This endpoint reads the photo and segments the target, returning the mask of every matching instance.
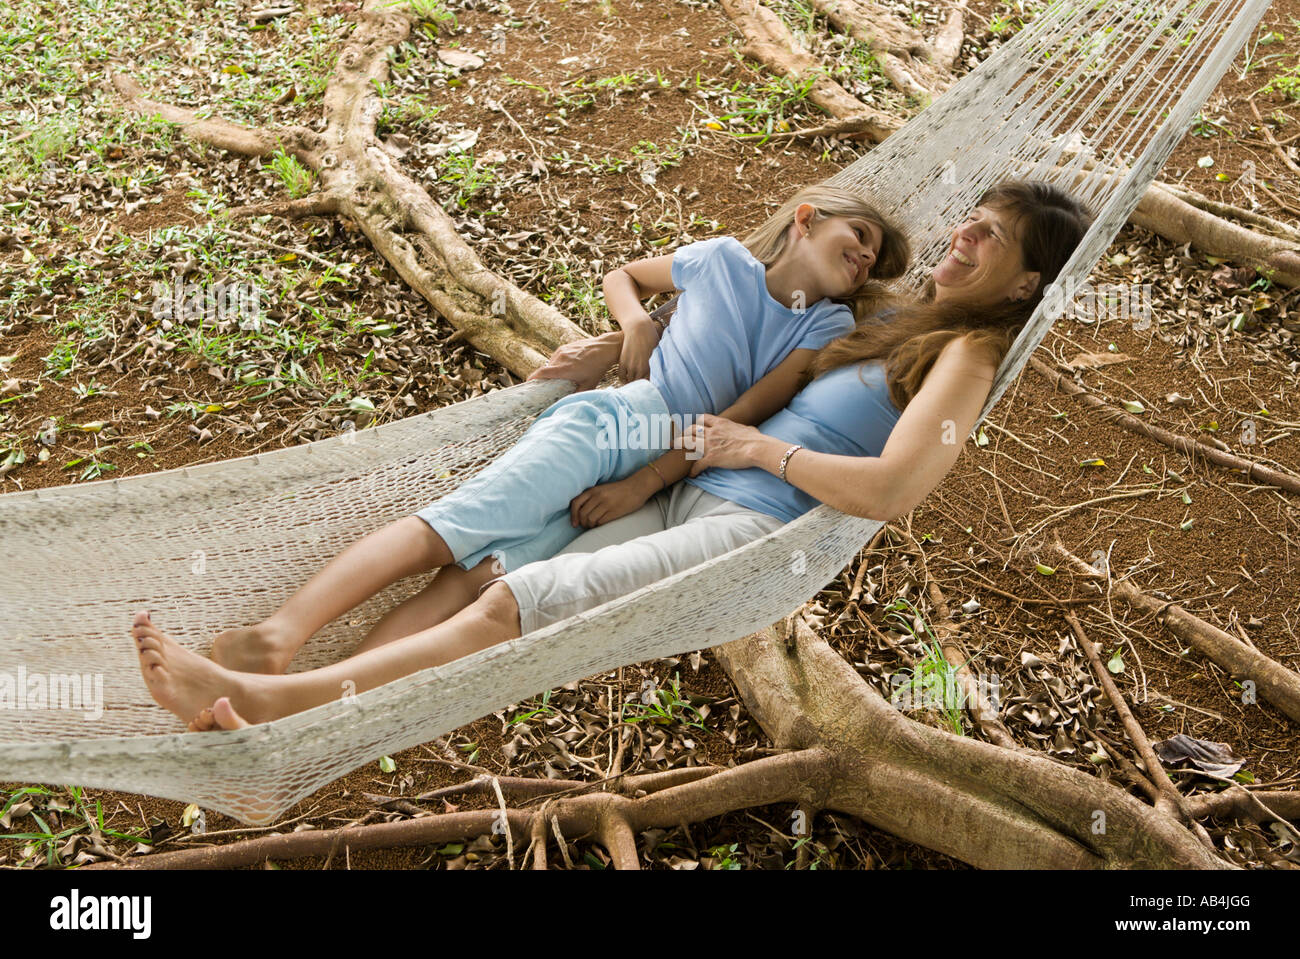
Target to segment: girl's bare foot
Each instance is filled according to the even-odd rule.
[[[214,706],[211,722],[219,723],[214,704],[219,698],[230,697],[233,716],[241,714],[247,722],[263,722],[277,718],[270,707],[271,697],[259,694],[254,677],[233,672],[181,646],[158,630],[151,622],[147,612],[135,614],[132,631],[140,660],[141,673],[155,701],[197,730],[208,724],[202,715],[206,707]],[[233,705],[237,705],[239,713],[235,715]]]
[[[251,725],[236,712],[228,697],[222,696],[212,706],[201,711],[189,724],[188,728],[191,732],[240,729]]]
[[[296,652],[302,645],[303,638],[279,627],[271,619],[253,626],[227,630],[214,638],[210,654],[212,661],[230,670],[241,672],[272,674],[283,674]]]

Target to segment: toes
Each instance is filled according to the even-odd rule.
[[[151,672],[164,666],[166,660],[158,650],[150,650],[143,650],[140,654],[140,660],[142,668],[147,672]]]
[[[133,618],[133,627],[148,626],[152,626],[149,612],[145,611],[140,611],[135,614]]]
[[[142,656],[147,652],[156,653],[161,654],[163,647],[163,638],[159,635],[151,634],[141,635],[136,637],[136,642],[137,648]]]
[[[228,697],[220,697],[214,704],[210,712],[215,722],[221,729],[230,730],[243,728],[250,725],[245,719],[236,712]]]
[[[163,639],[163,634],[155,627],[151,624],[144,626],[133,626],[132,631],[132,635],[138,642],[146,637],[150,637],[159,640]]]
[[[218,727],[211,708],[205,708],[189,723],[187,729],[192,732],[210,731]]]

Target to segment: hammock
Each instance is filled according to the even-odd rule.
[[[515,441],[538,413],[571,389],[566,381],[533,381],[387,425],[276,452],[130,478],[0,496],[0,781],[72,783],[191,801],[254,825],[272,821],[295,802],[368,761],[436,738],[491,712],[582,676],[728,642],[771,624],[805,602],[845,567],[881,524],[820,506],[762,539],[582,614],[473,655],[274,722],[232,732],[177,733],[178,720],[151,701],[128,630],[133,612],[146,607],[177,640],[205,654],[213,634],[266,617],[326,561],[361,536],[452,490]],[[902,283],[917,290],[982,190],[1004,177],[1040,178],[1069,189],[1096,213],[1096,221],[1057,281],[1067,294],[1095,265],[1262,16],[1269,0],[1076,0],[1054,4],[906,126],[829,181],[866,191],[908,228],[918,262]],[[365,625],[423,585],[409,580],[395,585],[318,634],[298,655],[293,670],[318,667],[347,656]],[[1047,295],[1003,363],[984,413],[994,405],[1066,305],[1069,296]],[[102,715],[75,694],[102,682]]]

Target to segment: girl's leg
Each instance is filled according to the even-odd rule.
[[[376,624],[355,651],[354,655],[438,624],[475,601],[486,584],[500,574],[489,556],[468,572],[453,564],[443,568],[426,588],[389,612]],[[560,551],[558,555],[580,552],[593,552],[608,544],[624,542],[663,529],[668,497],[667,491],[659,493],[636,511],[604,525],[588,530]]]
[[[200,716],[220,698],[228,697],[234,713],[250,723],[265,722],[336,700],[345,690],[366,691],[423,669],[446,663],[520,635],[518,608],[511,593],[503,584],[493,583],[476,602],[446,622],[322,668],[289,675],[261,675],[230,670],[177,644],[154,626],[146,613],[137,613],[133,628],[142,674],[155,700],[186,722],[201,722]]]
[[[468,572],[453,564],[444,566],[424,589],[389,611],[376,623],[354,651],[354,655],[439,624],[475,601],[482,587],[498,574],[492,558],[486,558]]]
[[[320,628],[393,583],[408,576],[436,569],[452,562],[451,554],[441,537],[424,521],[411,515],[369,534],[347,548],[296,592],[280,609],[258,625],[223,632],[214,639],[211,655],[216,664],[243,672],[282,673],[298,649]]]

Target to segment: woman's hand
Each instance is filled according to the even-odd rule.
[[[605,524],[630,513],[641,507],[648,499],[644,492],[644,486],[635,480],[635,474],[623,480],[602,484],[589,488],[571,501],[571,525],[589,528]]]
[[[684,434],[674,439],[674,448],[692,450],[694,458],[689,475],[693,477],[708,468],[742,469],[755,465],[753,451],[754,443],[764,435],[757,429],[716,415],[700,414],[693,425],[687,428]]]
[[[659,341],[659,333],[654,324],[648,321],[647,314],[647,322],[636,324],[624,329],[623,344],[619,359],[620,377],[625,384],[638,379],[648,378],[650,370],[650,358]]]
[[[614,331],[600,336],[572,341],[561,345],[552,355],[546,364],[533,372],[527,379],[567,379],[577,383],[577,391],[595,389],[612,366],[619,362],[624,336],[621,331]]]

